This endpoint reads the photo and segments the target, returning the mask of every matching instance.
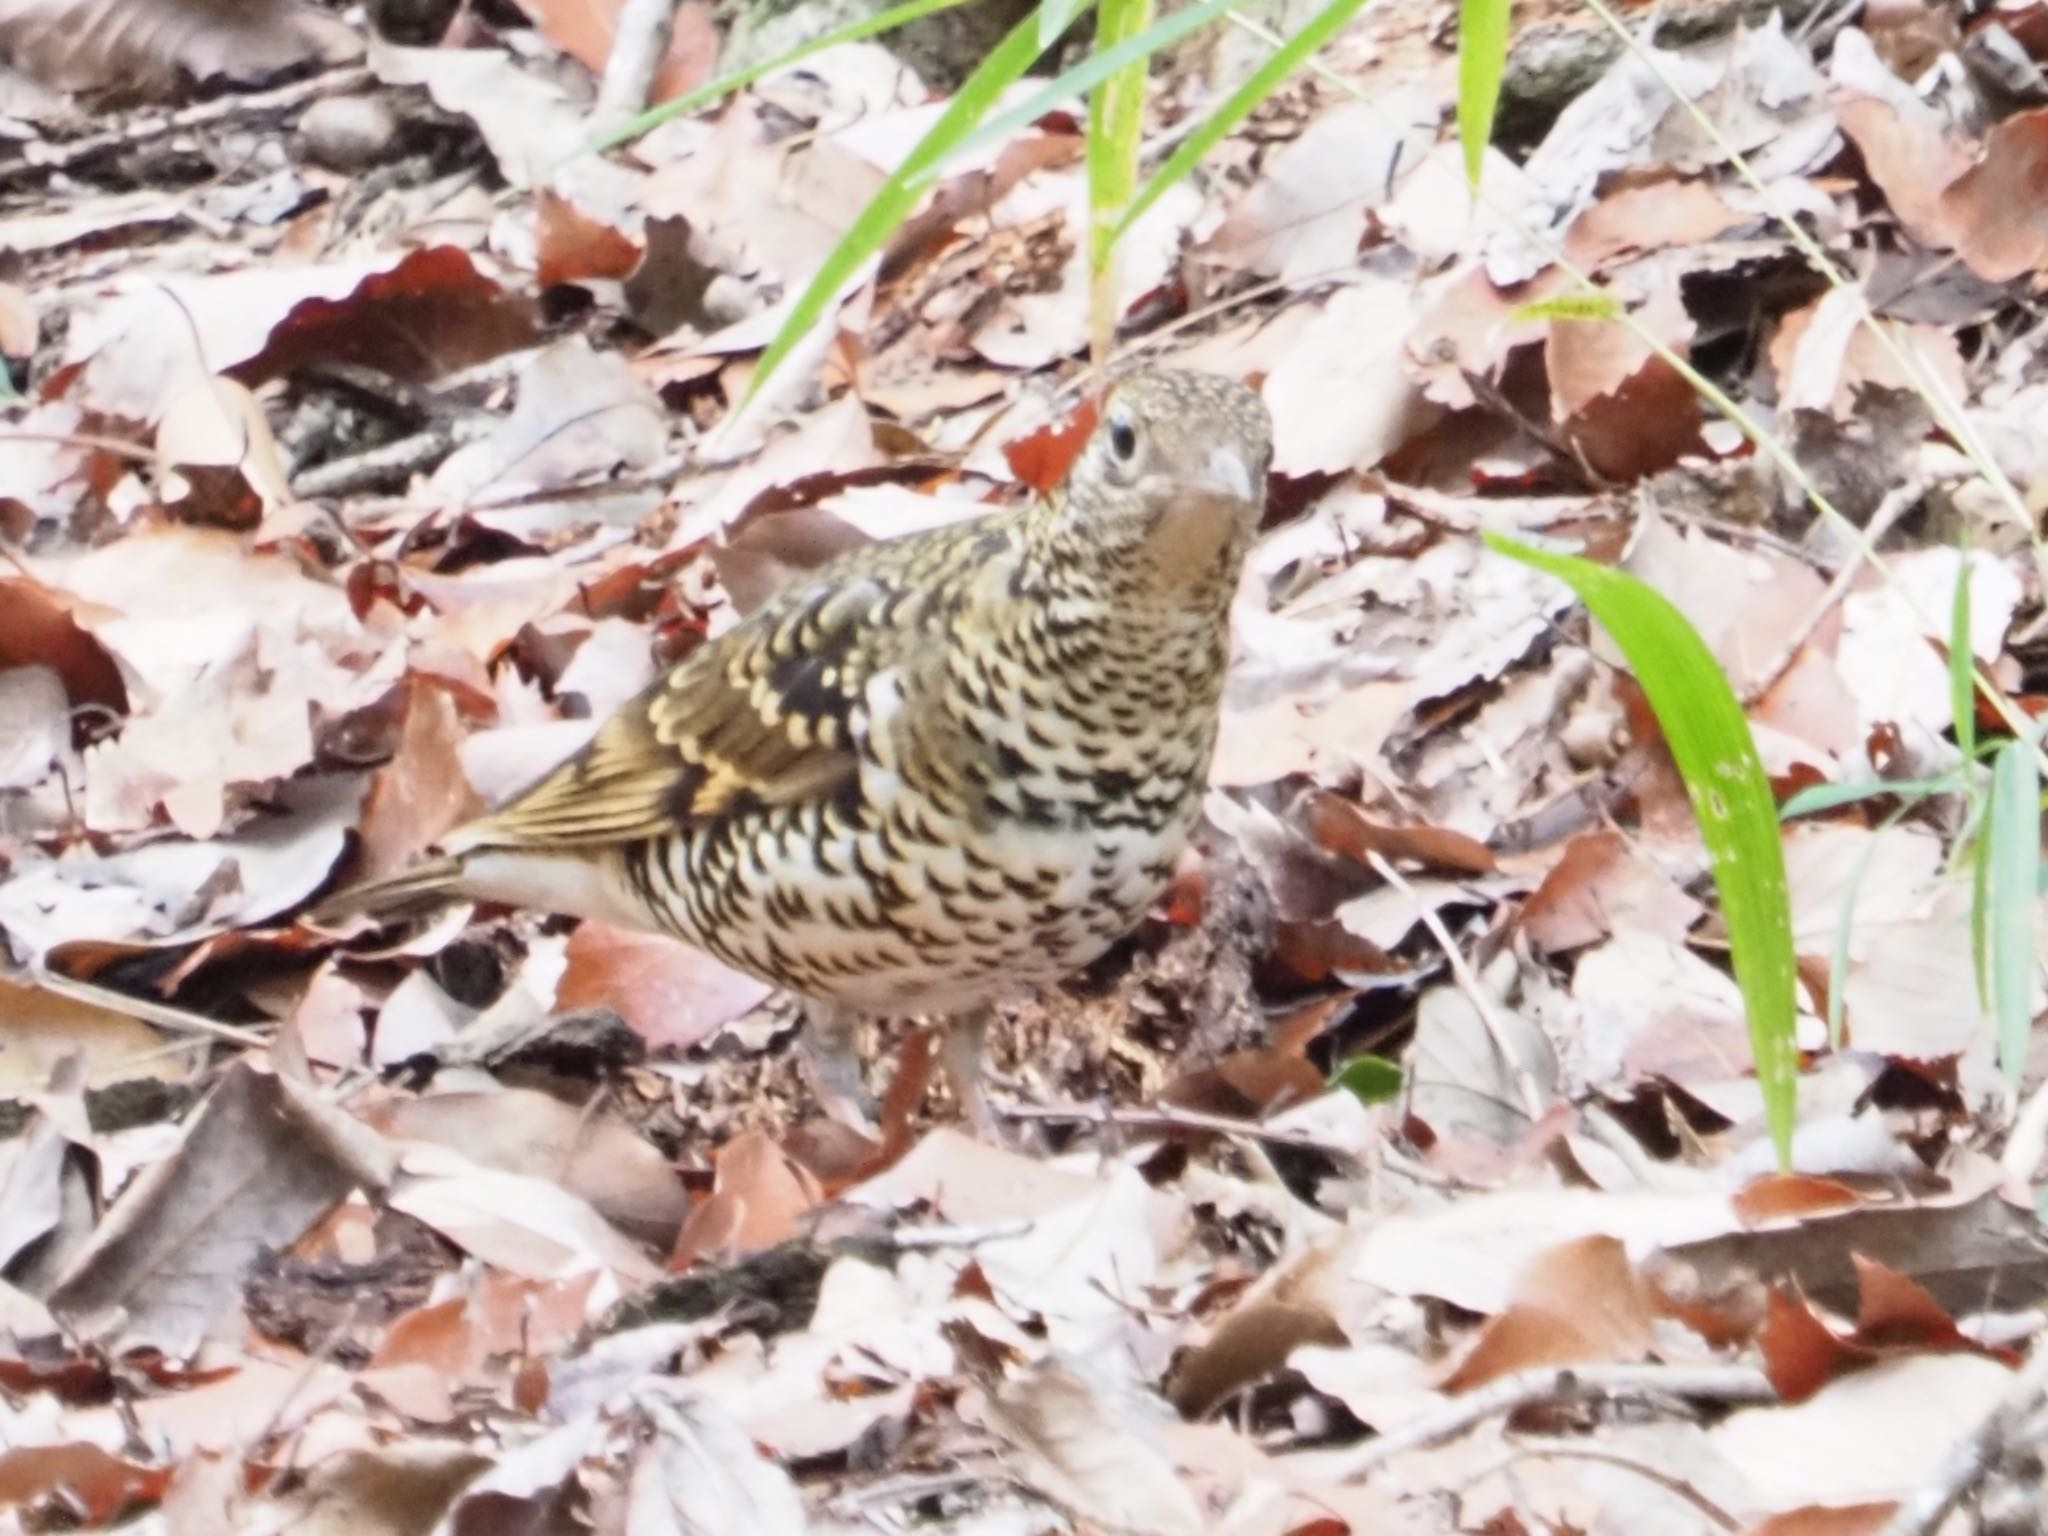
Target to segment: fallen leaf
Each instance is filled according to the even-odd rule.
[[[130,1346],[147,1342],[178,1356],[190,1354],[223,1318],[260,1249],[288,1246],[322,1213],[355,1189],[380,1190],[392,1175],[395,1160],[379,1139],[300,1085],[237,1063],[198,1112],[177,1154],[149,1167],[129,1185],[85,1248],[59,1278],[48,1299],[53,1311],[80,1330],[103,1332],[118,1307],[117,1336]]]

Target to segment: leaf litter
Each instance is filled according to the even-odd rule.
[[[478,1529],[1258,1533],[1471,1529],[1878,1530],[2009,1391],[2048,1294],[2039,1097],[2002,1088],[1976,974],[1956,798],[1858,801],[1786,828],[1806,1067],[1793,1172],[1774,1172],[1703,849],[1654,724],[1613,649],[1558,588],[1482,551],[1483,527],[1539,531],[1623,564],[1681,606],[1740,689],[1778,788],[1937,776],[1958,766],[1947,620],[1968,571],[1971,657],[2036,712],[2042,577],[2028,534],[1910,402],[1900,370],[1766,217],[1785,208],[1870,285],[1890,341],[1920,361],[2024,486],[2039,478],[2037,117],[1958,62],[1969,41],[1910,3],[1811,36],[1730,21],[1656,57],[1763,177],[1766,204],[1637,58],[1624,58],[1487,171],[1492,207],[1470,205],[1443,124],[1450,56],[1401,17],[1370,14],[1337,51],[1372,106],[1315,83],[1291,86],[1132,233],[1118,295],[1126,351],[1256,379],[1277,416],[1275,517],[1249,563],[1203,849],[1165,907],[1085,976],[1008,1010],[992,1043],[1018,1146],[982,1146],[955,1129],[928,1032],[871,1025],[864,1053],[897,1078],[873,1140],[820,1117],[793,1063],[791,1014],[761,987],[665,940],[529,915],[465,911],[377,943],[296,921],[321,890],[402,863],[572,749],[645,679],[837,549],[958,518],[1055,481],[1086,409],[1085,173],[1071,119],[1055,115],[949,174],[835,316],[815,368],[737,433],[719,433],[781,311],[940,105],[914,71],[874,43],[823,54],[611,156],[575,155],[616,7],[470,7],[449,36],[372,37],[319,6],[0,5],[0,43],[45,92],[6,165],[5,351],[23,388],[0,443],[0,1506],[26,1527],[413,1533]],[[1517,310],[1570,287],[1513,224],[1538,224],[1653,336],[1789,436],[1809,472],[1864,516],[1910,481],[1879,578],[1635,336]],[[110,80],[175,104],[227,84],[193,123],[77,113]],[[659,90],[673,97],[711,72],[711,14],[686,3]],[[1326,1081],[1364,1052],[1399,1064],[1399,1093],[1371,1104]],[[395,151],[391,173],[340,174],[339,118]],[[2023,10],[1978,28],[2030,61],[2044,34]],[[2040,1495],[2024,1460],[1998,1466],[1983,1497]],[[1151,126],[1185,128],[1183,80]]]

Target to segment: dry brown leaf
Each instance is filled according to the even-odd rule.
[[[1947,246],[1959,212],[1947,206],[1946,190],[1970,169],[1973,155],[1950,135],[1936,110],[1907,93],[1908,101],[1853,95],[1837,103],[1836,112],[1843,131],[1862,155],[1868,173],[1906,229],[1926,246]]]
[[[500,498],[595,481],[619,472],[645,469],[663,457],[668,447],[667,415],[658,397],[619,354],[596,352],[579,337],[544,348],[519,370],[517,404],[496,431],[448,456],[430,479],[430,493],[457,501],[484,494]]]
[[[786,1241],[796,1233],[800,1220],[823,1201],[823,1194],[815,1179],[772,1139],[749,1130],[718,1150],[713,1193],[688,1214],[670,1257],[671,1268],[682,1269],[702,1260],[726,1263]]]
[[[581,1108],[533,1090],[508,1089],[489,1093],[450,1093],[394,1101],[367,1118],[393,1139],[429,1141],[460,1151],[483,1166],[561,1183],[626,1232],[650,1244],[667,1247],[688,1210],[688,1199],[669,1160],[613,1113],[592,1107]]]
[[[1921,387],[1917,376],[1894,360],[1894,349],[1917,362],[1920,371],[1954,401],[1966,397],[1964,361],[1957,340],[1943,327],[1878,320],[1891,344],[1888,348],[1865,322],[1865,301],[1847,290],[1831,290],[1808,306],[1787,315],[1771,345],[1770,358],[1780,377],[1780,397],[1784,407],[1828,412],[1845,421],[1855,416],[1869,390],[1913,391]]]
[[[288,1497],[237,1529],[253,1536],[431,1536],[444,1514],[469,1483],[493,1463],[489,1457],[461,1443],[423,1438],[371,1449],[351,1449],[317,1462]]]
[[[1352,267],[1366,235],[1368,214],[1391,193],[1397,173],[1417,163],[1434,140],[1433,110],[1414,99],[1339,104],[1322,113],[1299,135],[1269,156],[1252,188],[1238,202],[1218,232],[1202,247],[1202,254],[1232,268],[1301,283],[1322,280]]]
[[[1122,1536],[1199,1536],[1208,1529],[1201,1507],[1182,1479],[1156,1428],[1143,1422],[1156,1409],[1130,1394],[1104,1389],[1076,1367],[1051,1359],[1006,1384],[989,1398],[985,1411],[990,1424],[1009,1445],[1023,1478],[1046,1498],[1088,1525]]]
[[[1761,1509],[1781,1511],[1812,1503],[1844,1504],[1907,1496],[1935,1475],[1960,1425],[1976,1423],[1996,1405],[2012,1378],[2008,1368],[1974,1356],[1922,1356],[1881,1361],[1867,1370],[1836,1380],[1802,1404],[1741,1410],[1707,1432],[1716,1448],[1749,1479],[1759,1495]]]
[[[744,1531],[750,1536],[804,1536],[810,1528],[800,1496],[786,1473],[763,1457],[745,1433],[711,1396],[651,1389],[638,1399],[647,1428],[629,1479],[627,1529],[635,1536],[707,1536],[713,1532]]]
[[[1738,1219],[1727,1196],[1705,1192],[1680,1194],[1530,1188],[1476,1194],[1433,1211],[1397,1213],[1373,1223],[1354,1247],[1349,1268],[1353,1278],[1400,1295],[1434,1295],[1480,1313],[1497,1314],[1513,1302],[1512,1277],[1543,1251],[1582,1237],[1603,1234],[1618,1238],[1634,1258],[1662,1248],[1732,1232]]]
[[[405,1153],[402,1172],[387,1196],[389,1206],[416,1218],[486,1263],[528,1280],[550,1281],[578,1276],[593,1269],[610,1271],[628,1280],[649,1281],[660,1272],[641,1248],[622,1235],[587,1202],[553,1180],[496,1171],[432,1144],[416,1143]]]
[[[1603,197],[1573,222],[1565,243],[1565,254],[1583,270],[1600,271],[1622,258],[1630,258],[1663,249],[1685,249],[1708,241],[1745,221],[1748,216],[1728,206],[1707,182],[1665,176],[1656,180],[1624,187]]]
[[[1638,929],[1669,940],[1682,940],[1705,911],[1647,851],[1615,831],[1597,831],[1574,837],[1522,908],[1519,921],[1533,942],[1552,954],[1583,947],[1627,929]]]
[[[1324,1243],[1282,1261],[1256,1282],[1198,1343],[1176,1359],[1165,1385],[1166,1396],[1186,1418],[1203,1418],[1237,1392],[1289,1364],[1297,1348],[1327,1346],[1326,1353],[1348,1342],[1326,1294],[1333,1282],[1330,1274],[1342,1252],[1341,1245]]]
[[[1652,1316],[1648,1296],[1620,1240],[1599,1234],[1570,1242],[1536,1256],[1515,1278],[1507,1308],[1484,1325],[1476,1339],[1440,1383],[1445,1392],[1464,1392],[1521,1370],[1545,1366],[1586,1365],[1637,1360],[1651,1347]]]
[[[76,1257],[49,1295],[51,1309],[83,1331],[100,1332],[114,1322],[116,1335],[131,1345],[149,1342],[176,1356],[190,1354],[222,1319],[261,1248],[286,1247],[323,1213],[354,1189],[379,1190],[391,1177],[395,1159],[379,1139],[301,1086],[237,1063],[198,1113],[178,1152],[146,1169],[123,1193],[86,1249]]]
[[[149,1467],[121,1459],[93,1444],[73,1443],[10,1447],[0,1451],[0,1507],[31,1505],[55,1498],[77,1509],[81,1518],[93,1525],[103,1525],[137,1504],[161,1498],[172,1477],[167,1467]]]
[[[592,921],[580,924],[568,940],[567,966],[556,988],[555,1007],[559,1010],[611,1008],[654,1046],[680,1048],[697,1043],[760,1004],[773,989],[680,942]]]
[[[2048,170],[2048,108],[2014,113],[1990,131],[1979,161],[1941,190],[1936,218],[1948,244],[1953,246],[1977,275],[1991,283],[2006,282],[2048,265],[2048,214],[2036,192]]]
[[[456,707],[446,691],[415,675],[406,680],[403,724],[396,754],[370,780],[357,830],[362,852],[360,877],[368,879],[396,872],[445,833],[483,811],[485,805],[465,778],[457,750],[462,734]]]
[[[42,1091],[65,1058],[78,1056],[90,1085],[146,1077],[179,1078],[191,1069],[162,1052],[162,1036],[148,1026],[124,1014],[35,987],[0,979],[0,1032],[7,1042],[0,1054],[0,1090],[13,1097]]]
[[[362,48],[354,33],[332,15],[294,0],[0,0],[0,49],[14,65],[52,88],[74,91],[113,89],[128,93],[166,93],[183,79],[255,81],[310,62],[333,63],[357,56]]]
[[[280,451],[261,406],[246,386],[227,377],[213,377],[172,393],[157,426],[154,445],[158,472],[166,500],[185,520],[247,527],[292,501]]]
[[[1985,1178],[1978,1177],[1958,1196],[1894,1206],[1862,1203],[1855,1208],[1670,1244],[1673,1258],[1694,1268],[1710,1290],[1721,1290],[1737,1275],[1795,1284],[1801,1294],[1843,1316],[1854,1314],[1860,1294],[1852,1255],[1862,1255],[1913,1281],[1947,1310],[1959,1314],[1983,1308],[1985,1297],[2036,1283],[2048,1270],[2048,1253],[2029,1217],[1994,1193],[1980,1193]]]
[[[1261,392],[1275,419],[1274,472],[1291,477],[1371,468],[1427,426],[1435,413],[1407,377],[1403,365],[1415,304],[1413,286],[1405,280],[1360,276],[1318,307],[1266,378]]]
[[[1567,440],[1602,474],[1612,479],[1629,480],[1662,470],[1698,445],[1700,411],[1697,395],[1682,375],[1618,322],[1552,321],[1545,355],[1554,418]],[[1678,292],[1678,269],[1670,260],[1636,263],[1628,277],[1616,279],[1623,295],[1635,290],[1643,302],[1631,305],[1633,320],[1683,359],[1695,329]]]

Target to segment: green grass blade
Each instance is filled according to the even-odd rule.
[[[1974,758],[1976,752],[1974,667],[1971,643],[1971,565],[1966,554],[1959,568],[1953,599],[1949,640],[1949,662],[1954,728],[1958,749],[1966,762]]]
[[[884,246],[916,206],[941,163],[964,149],[979,122],[1041,54],[1038,18],[1034,13],[1020,21],[966,80],[933,127],[888,178],[822,264],[761,356],[741,405],[755,398],[781,365],[825,315],[847,283]]]
[[[1617,297],[1604,293],[1560,295],[1522,305],[1512,312],[1510,319],[1511,324],[1559,320],[1570,322],[1610,322],[1621,318],[1626,311]]]
[[[1370,0],[1335,0],[1274,51],[1239,88],[1178,146],[1123,213],[1111,237],[1119,238],[1174,185],[1178,185],[1209,152],[1295,73],[1305,61],[1332,40]]]
[[[1038,9],[1041,51],[1050,50],[1081,12],[1087,0],[1041,0]]]
[[[1970,917],[1970,934],[1973,971],[1976,983],[1978,1006],[1984,1012],[1992,1012],[1989,916],[1991,908],[1990,865],[1990,839],[1981,833],[1971,846],[1973,889]],[[1988,814],[1989,800],[1985,802]]]
[[[1485,152],[1490,142],[1508,53],[1510,0],[1460,0],[1458,121],[1468,180],[1475,189],[1480,182]]]
[[[2000,1061],[2009,1084],[2017,1090],[2024,1065],[2032,1018],[2032,996],[2035,967],[2035,910],[2040,877],[2041,781],[2032,739],[2020,738],[2007,743],[1994,758],[1991,809],[1983,837],[1989,845],[1988,930],[1994,1012],[1997,1020]]]
[[[1090,329],[1092,352],[1098,366],[1107,361],[1113,343],[1117,317],[1114,231],[1122,214],[1130,204],[1136,188],[1149,60],[1139,57],[1107,77],[1091,96],[1087,154],[1090,203]],[[1153,0],[1100,0],[1096,46],[1105,51],[1142,34],[1153,21]]]
[[[1111,47],[1099,48],[1080,64],[1060,74],[1026,100],[991,119],[958,147],[960,152],[972,152],[993,143],[1004,141],[1020,128],[1069,103],[1132,62],[1143,59],[1224,15],[1243,0],[1203,0],[1151,24],[1144,31]]]
[[[968,4],[972,0],[911,0],[817,37],[771,60],[738,70],[641,114],[596,139],[576,153],[605,151],[637,138],[673,118],[697,111],[757,80],[790,67],[829,48],[888,32],[926,16]]]
[[[1959,771],[1938,778],[1864,781],[1851,784],[1827,784],[1811,786],[1797,792],[1786,801],[1779,811],[1780,820],[1790,820],[1878,797],[1899,796],[1914,804],[1932,795],[1958,793],[1967,787]]]
[[[1780,1166],[1788,1166],[1797,1095],[1796,969],[1783,850],[1773,797],[1745,717],[1724,674],[1692,625],[1666,598],[1633,576],[1575,557],[1538,549],[1490,531],[1484,534],[1489,547],[1565,581],[1619,645],[1647,696],[1685,783],[1712,863],[1737,978],[1747,1009],[1757,1074]]]

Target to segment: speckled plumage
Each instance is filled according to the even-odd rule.
[[[1232,593],[1262,505],[1271,426],[1256,394],[1213,376],[1162,372],[1133,376],[1110,393],[1101,422],[1060,491],[1027,507],[866,547],[802,577],[742,624],[699,649],[605,725],[585,750],[504,807],[446,838],[447,857],[340,898],[353,911],[453,896],[500,900],[666,931],[811,1002],[822,1015],[959,1015],[1074,972],[1124,934],[1165,889],[1197,815],[1216,734]]]

